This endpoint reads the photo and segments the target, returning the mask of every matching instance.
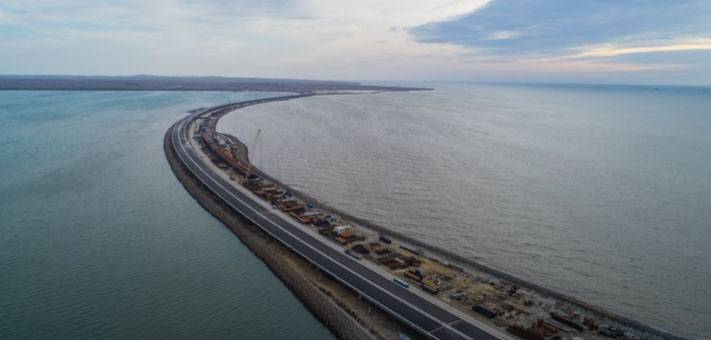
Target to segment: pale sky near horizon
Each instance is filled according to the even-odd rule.
[[[467,1],[445,0],[366,0],[356,1],[288,0],[250,1],[132,0],[118,1],[5,0],[0,3],[0,74],[56,74],[111,75],[153,74],[168,75],[205,75],[366,80],[422,80],[620,83],[711,85],[711,0],[479,0]]]

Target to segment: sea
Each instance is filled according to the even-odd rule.
[[[351,214],[530,281],[654,326],[692,339],[708,339],[711,330],[711,88],[691,87],[511,84],[445,83],[441,84],[405,84],[434,87],[433,91],[324,96],[253,106],[226,116],[220,122],[217,130],[238,136],[248,145],[253,163],[294,187]]]
[[[166,161],[162,146],[164,133],[176,121],[195,108],[279,95],[275,93],[177,92],[56,92],[0,91],[0,339],[336,339],[239,240],[195,201],[175,178]]]

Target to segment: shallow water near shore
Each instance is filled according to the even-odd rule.
[[[677,334],[702,339],[711,333],[711,266],[711,227],[711,153],[711,89],[674,87],[466,85],[434,84],[436,91],[317,97],[254,106],[225,116],[217,129],[238,136],[252,148],[256,129],[262,129],[262,146],[249,151],[254,162],[273,176],[329,204],[392,229],[467,256],[523,278]]]
[[[162,143],[165,131],[190,109],[283,94],[271,93],[126,92],[47,92],[12,91],[0,93],[0,257],[0,339],[62,338],[83,339],[108,338],[146,338],[333,339],[333,335],[314,318],[275,276],[235,236],[197,204],[176,179],[165,160]]]

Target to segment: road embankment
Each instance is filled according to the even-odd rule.
[[[378,312],[360,298],[360,294],[421,332],[432,337],[479,338],[510,338],[489,328],[479,320],[455,316],[447,311],[467,307],[463,312],[471,312],[469,307],[486,302],[495,307],[499,304],[511,311],[534,310],[529,313],[517,313],[520,318],[509,322],[513,314],[496,310],[489,319],[500,316],[493,325],[518,335],[521,331],[535,333],[540,323],[557,332],[570,333],[587,331],[577,319],[582,318],[594,339],[598,328],[601,336],[629,332],[632,338],[659,339],[679,339],[672,335],[528,282],[444,250],[393,232],[320,203],[316,199],[287,186],[250,164],[245,146],[234,136],[216,133],[217,121],[227,113],[247,106],[316,95],[310,93],[223,105],[186,117],[166,134],[166,154],[173,170],[186,188],[201,204],[231,230],[282,279],[313,313],[342,338],[394,338],[403,326],[387,315],[378,316]],[[322,242],[300,229],[314,219],[306,207],[320,210],[324,220],[333,227],[349,222],[378,233],[381,238],[368,244],[374,251],[380,249],[382,237],[389,236],[398,242],[392,244],[413,254],[409,257],[396,253],[402,264],[423,268],[427,280],[436,294],[443,287],[450,290],[450,297],[466,295],[466,300],[457,299],[461,305],[441,307],[415,293],[409,293],[388,279],[384,280],[377,270],[363,266],[340,250],[322,247]],[[253,200],[243,191],[271,199],[275,194],[274,184],[283,192],[287,191],[292,202],[272,201],[271,207]],[[306,224],[299,225],[286,216],[273,215],[272,208],[284,211],[291,209],[286,203],[295,203],[302,211],[291,215]],[[232,183],[237,177],[244,178],[245,187],[233,187]],[[364,241],[369,236],[350,234]],[[525,330],[519,325],[535,322]],[[456,327],[473,334],[457,333]],[[390,245],[394,240],[386,238],[382,241]],[[559,320],[568,321],[564,324],[551,323]],[[518,295],[519,288],[529,289]],[[246,218],[240,218],[238,211],[244,213]],[[420,281],[424,275],[417,271]],[[250,225],[247,219],[259,225]],[[206,152],[200,155],[198,148]],[[417,327],[427,323],[429,327]]]
[[[402,325],[388,315],[374,308],[367,302],[360,299],[348,289],[315,268],[299,256],[275,240],[235,212],[190,174],[177,158],[170,142],[171,127],[165,135],[164,149],[167,160],[176,177],[190,194],[209,212],[238,237],[255,255],[262,260],[317,318],[341,339],[380,339],[395,338],[402,329]]]
[[[439,260],[462,271],[471,270],[478,271],[492,275],[497,278],[505,280],[519,287],[529,289],[547,298],[551,298],[583,310],[601,319],[612,321],[620,325],[658,337],[668,339],[683,340],[683,338],[669,332],[655,328],[628,317],[623,316],[611,311],[536,284],[530,281],[523,279],[460,255],[446,249],[429,244],[400,233],[382,227],[367,220],[353,216],[346,212],[322,202],[309,194],[298,190],[273,177],[256,167],[252,167],[251,172],[286,190],[307,201],[314,207],[342,217],[356,224],[409,245],[431,258]],[[245,149],[242,155],[249,163],[247,150],[238,138],[227,134],[221,134],[226,137],[232,138]],[[217,122],[222,116],[235,111],[229,110],[215,117],[210,126],[215,133]]]

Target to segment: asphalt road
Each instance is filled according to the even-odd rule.
[[[198,116],[221,110],[230,110],[271,100],[262,100],[212,108],[206,111],[194,113],[176,123],[170,130],[171,144],[178,157],[191,173],[215,194],[221,198],[238,213],[244,216],[269,234],[325,272],[396,318],[407,324],[425,336],[437,339],[477,339],[485,340],[502,338],[486,331],[423,298],[363,265],[357,260],[325,244],[320,240],[300,229],[261,205],[218,175],[199,157],[188,141],[187,128],[190,122]]]

